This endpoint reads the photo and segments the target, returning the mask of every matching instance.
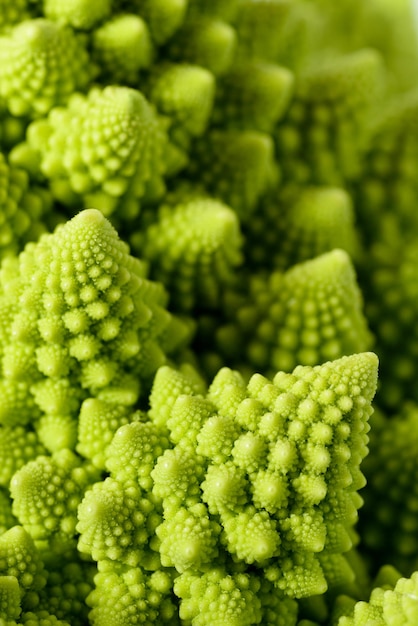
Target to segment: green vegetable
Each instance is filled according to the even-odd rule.
[[[4,98],[11,113],[16,116],[38,117],[47,114],[52,107],[65,104],[73,91],[83,91],[94,74],[94,67],[91,62],[83,41],[73,30],[50,20],[40,18],[21,22],[15,26],[9,35],[0,38],[0,95]]]
[[[0,0],[0,626],[372,626],[416,626],[418,619],[418,420],[417,251],[418,110],[417,101],[418,39],[410,0],[133,0]]]

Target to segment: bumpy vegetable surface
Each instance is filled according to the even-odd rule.
[[[101,0],[0,0],[0,624],[6,626],[372,626],[416,626],[418,619],[418,407],[417,263],[418,139],[418,39],[410,0]]]

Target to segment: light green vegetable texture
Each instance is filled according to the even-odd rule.
[[[417,626],[418,618],[418,41],[412,4],[405,0],[57,0],[0,0],[0,626]]]

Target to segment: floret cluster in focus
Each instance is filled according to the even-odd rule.
[[[416,626],[418,619],[418,47],[414,6],[409,0],[139,0],[0,0],[0,626]]]

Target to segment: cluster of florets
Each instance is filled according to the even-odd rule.
[[[135,626],[143,623],[194,626],[359,626],[374,620],[383,626],[413,626],[417,623],[417,460],[418,284],[417,280],[418,101],[414,83],[418,60],[414,21],[405,1],[392,7],[378,0],[317,0],[0,0],[0,623],[9,626]]]

